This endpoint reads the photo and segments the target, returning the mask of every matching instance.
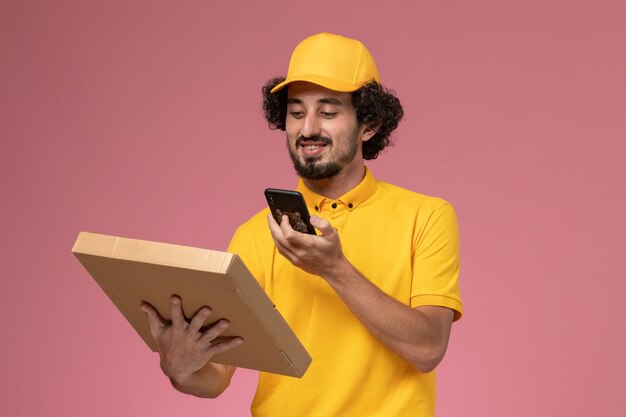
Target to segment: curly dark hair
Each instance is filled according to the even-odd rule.
[[[391,134],[397,127],[404,114],[403,109],[398,98],[392,92],[376,82],[372,81],[352,93],[352,103],[356,111],[357,120],[372,128],[377,128],[376,134],[362,145],[363,159],[370,160],[376,159],[381,151],[391,144]],[[264,114],[270,128],[284,131],[286,127],[287,103],[287,88],[283,88],[275,93],[271,93],[272,88],[283,81],[285,77],[276,77],[267,81],[262,89]]]

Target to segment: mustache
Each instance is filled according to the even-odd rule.
[[[308,137],[300,136],[296,139],[295,145],[297,146],[301,146],[303,140],[304,141],[310,141],[321,142],[327,145],[332,145],[332,141],[333,140],[328,137],[320,136],[321,135],[317,135]]]

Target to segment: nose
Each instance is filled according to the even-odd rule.
[[[301,131],[301,136],[308,138],[318,136],[321,131],[320,125],[317,116],[314,112],[310,112],[302,119],[303,123]]]

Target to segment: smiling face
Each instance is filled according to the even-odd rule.
[[[345,171],[352,171],[356,168],[363,167],[362,142],[368,140],[373,134],[367,126],[358,123],[355,110],[352,104],[351,93],[336,92],[308,82],[295,82],[288,85],[288,94],[286,124],[287,144],[294,167],[299,175],[305,179],[316,180],[331,178]]]

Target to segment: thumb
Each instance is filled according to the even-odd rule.
[[[155,308],[146,302],[141,302],[140,308],[146,315],[150,330],[151,335],[155,341],[161,334],[164,326],[159,314]]]
[[[335,233],[336,233],[336,231],[328,221],[322,218],[316,217],[318,216],[313,215],[310,219],[311,223],[314,227],[322,232],[322,235],[329,235]]]

